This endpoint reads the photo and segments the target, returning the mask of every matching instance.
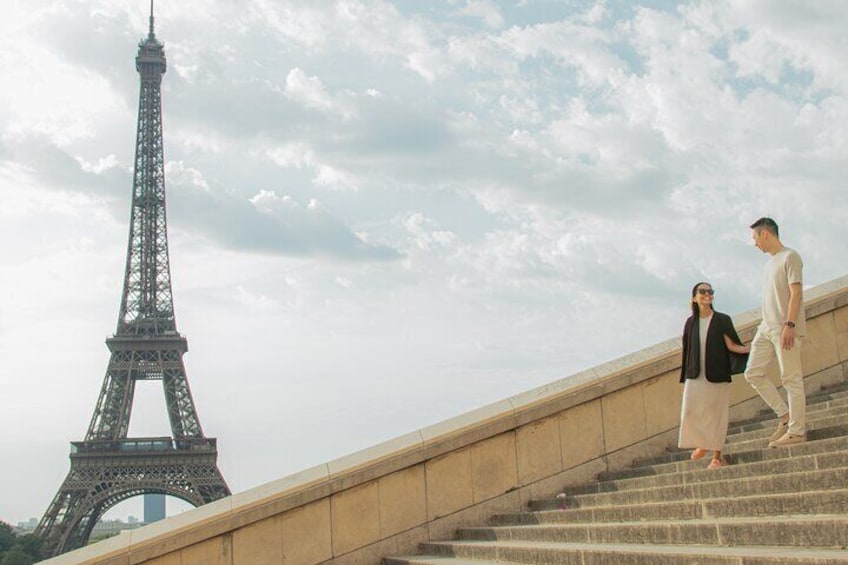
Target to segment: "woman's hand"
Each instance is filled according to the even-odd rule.
[[[728,335],[723,335],[726,347],[729,351],[740,354],[746,354],[750,353],[750,345],[740,345],[734,342]]]

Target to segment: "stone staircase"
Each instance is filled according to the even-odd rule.
[[[526,512],[494,516],[487,527],[461,528],[453,541],[422,543],[419,556],[385,557],[384,565],[484,565],[495,562],[568,565],[685,565],[847,564],[848,556],[848,383],[831,386],[808,396],[808,442],[790,447],[767,449],[767,439],[777,424],[772,412],[762,413],[759,418],[731,424],[725,450],[730,465],[716,470],[706,470],[709,458],[690,462],[688,451],[674,451],[655,458],[636,461],[630,469],[600,474],[596,483],[569,488],[556,498],[531,502]]]

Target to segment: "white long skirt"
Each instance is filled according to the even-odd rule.
[[[701,376],[695,379],[686,379],[684,387],[679,435],[678,448],[701,448],[712,451],[722,450],[727,433],[729,414],[730,383],[714,383]]]

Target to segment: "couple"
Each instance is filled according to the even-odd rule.
[[[685,382],[678,447],[694,449],[690,458],[699,460],[712,450],[713,456],[708,468],[717,469],[726,464],[721,454],[727,431],[729,408],[729,387],[732,372],[731,363],[732,354],[748,356],[745,378],[780,418],[776,431],[769,438],[769,447],[779,447],[806,442],[805,418],[806,402],[801,364],[800,339],[806,334],[802,294],[802,262],[798,253],[780,243],[778,225],[770,218],[761,218],[750,226],[755,246],[772,256],[765,267],[762,309],[762,321],[750,346],[742,345],[730,317],[713,309],[714,291],[709,283],[698,283],[692,290],[691,306],[693,314],[684,325],[681,382]],[[776,359],[779,365],[782,384],[787,392],[788,406],[766,374],[767,366]]]

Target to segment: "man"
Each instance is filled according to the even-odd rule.
[[[765,267],[763,286],[762,319],[752,343],[745,378],[763,399],[780,418],[776,431],[770,436],[769,447],[780,447],[806,442],[806,401],[801,362],[801,338],[807,334],[802,289],[802,260],[797,252],[784,246],[779,239],[779,227],[772,218],[764,217],[759,219],[750,226],[755,246],[771,256]],[[778,362],[781,381],[787,394],[788,407],[771,381],[766,376],[766,368],[775,358]]]

